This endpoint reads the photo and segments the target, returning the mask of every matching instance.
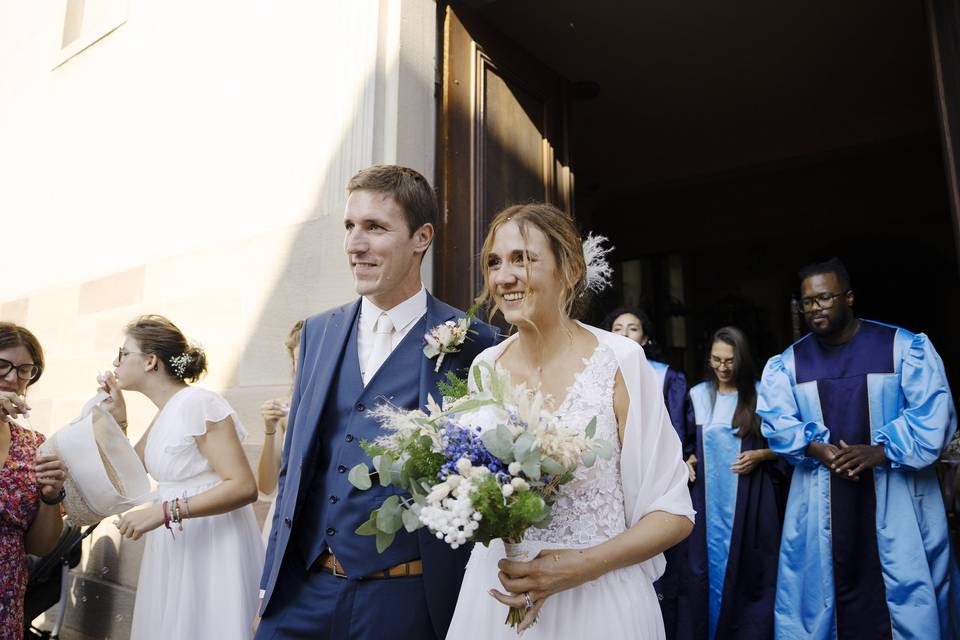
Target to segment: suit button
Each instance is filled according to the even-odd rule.
[[[336,504],[339,500],[340,499],[336,496],[332,495],[329,498],[329,502],[332,504]]]
[[[358,402],[355,406],[355,408],[358,412],[362,412],[365,411],[365,405],[362,403]]]
[[[286,517],[284,519],[284,524],[289,527],[293,526],[292,525],[292,522],[290,518]]]
[[[346,472],[347,470],[346,466],[342,464],[337,467],[338,472],[341,473],[341,474]]]
[[[345,439],[347,442],[351,442],[354,440],[354,436],[351,435],[353,434],[347,434],[345,438]]]
[[[333,536],[336,534],[336,530],[333,528],[331,527],[326,529],[326,534],[329,536]]]

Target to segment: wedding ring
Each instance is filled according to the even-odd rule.
[[[560,554],[556,553],[558,554],[554,554],[554,560],[558,562],[560,561]]]
[[[529,592],[524,592],[523,594],[525,601],[525,605],[527,610],[531,609],[534,605],[533,602],[530,597]]]

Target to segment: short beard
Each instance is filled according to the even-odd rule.
[[[807,326],[814,335],[821,337],[827,337],[837,335],[843,332],[853,318],[852,310],[847,308],[845,312],[835,318],[828,317],[828,325],[823,328],[815,328],[812,322],[808,322]]]

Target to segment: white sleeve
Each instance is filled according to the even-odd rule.
[[[221,396],[214,392],[205,389],[193,388],[189,397],[185,398],[179,412],[179,430],[180,437],[175,445],[166,447],[168,452],[195,445],[195,438],[206,434],[209,423],[221,422],[227,418],[231,418],[238,437],[241,442],[246,438],[247,432],[235,411]]]

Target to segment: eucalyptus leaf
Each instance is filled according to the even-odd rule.
[[[413,462],[411,458],[407,457],[403,464],[399,465],[399,475],[398,482],[399,486],[406,487],[410,485],[410,473],[413,466]]]
[[[526,477],[535,480],[539,480],[541,475],[541,468],[539,458],[533,456],[533,459],[522,464],[522,470]]]
[[[393,457],[386,453],[373,459],[379,476],[380,485],[384,487],[389,486],[392,480],[392,476],[391,472],[394,461]]]
[[[540,460],[542,471],[552,476],[555,476],[563,473],[563,467],[554,459],[550,457],[544,457]]]
[[[376,526],[377,510],[376,510],[371,513],[371,517],[359,527],[355,531],[356,534],[364,536],[376,535],[378,530]]]
[[[379,531],[391,534],[396,533],[403,525],[401,514],[402,508],[399,503],[399,497],[395,495],[386,499],[378,511],[376,522],[376,526]]]
[[[348,475],[348,479],[351,484],[358,489],[363,490],[369,490],[372,486],[369,469],[365,463],[359,463],[351,469]]]
[[[598,456],[599,457],[606,460],[612,458],[614,451],[612,443],[608,441],[599,441],[596,446],[595,450]]]
[[[417,514],[411,509],[404,509],[402,512],[402,517],[403,525],[407,532],[413,532],[420,528],[422,525]]]
[[[596,460],[597,454],[593,450],[589,450],[584,452],[582,457],[582,461],[585,467],[589,468],[592,467]]]
[[[503,425],[499,425],[496,430],[491,429],[486,431],[481,434],[481,440],[489,452],[508,465],[512,460],[512,455],[513,445],[512,441],[509,437],[509,432]],[[500,428],[507,432],[507,438],[504,438]]]
[[[378,530],[376,534],[376,546],[378,553],[383,553],[392,543],[396,533],[385,533],[382,531]]]
[[[528,455],[532,452],[536,442],[535,436],[528,432],[524,432],[513,442],[513,455],[515,459],[522,462],[526,460]]]
[[[457,414],[461,414],[469,412],[488,405],[494,404],[494,401],[490,399],[478,398],[472,398],[474,399],[467,400],[457,406],[455,412]]]
[[[587,426],[585,432],[587,438],[593,438],[596,432],[597,418],[595,415],[590,421]]]

